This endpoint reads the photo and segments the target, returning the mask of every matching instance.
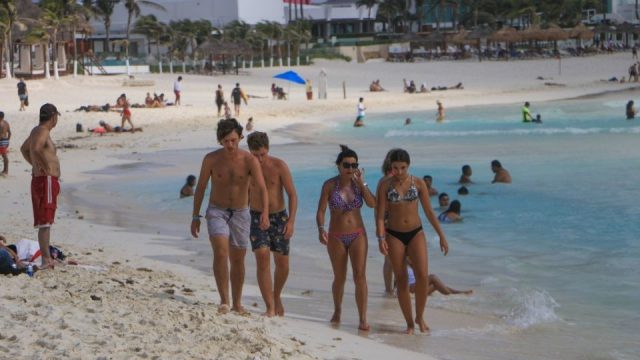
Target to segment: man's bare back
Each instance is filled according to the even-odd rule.
[[[57,151],[55,145],[50,136],[50,130],[46,125],[40,124],[33,129],[28,137],[22,145],[21,150],[24,157],[32,166],[32,176],[49,176],[60,177],[60,163],[57,155]]]
[[[10,131],[10,127],[9,123],[5,120],[4,119],[0,119],[0,140],[9,139]]]

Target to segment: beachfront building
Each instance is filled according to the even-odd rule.
[[[153,14],[160,22],[167,23],[184,19],[189,19],[193,21],[202,20],[208,20],[215,28],[221,28],[233,21],[238,20],[253,24],[263,21],[273,21],[283,24],[285,23],[285,2],[281,0],[153,0],[158,4],[165,8],[165,11],[140,4],[141,15],[148,15]],[[124,54],[125,43],[128,14],[123,2],[116,4],[111,19],[110,36],[111,44],[106,44],[106,32],[104,24],[100,19],[93,20],[91,24],[95,31],[90,38],[89,48],[96,54],[111,50],[115,53]],[[145,37],[138,34],[131,33],[130,37],[129,52],[130,56],[136,57],[145,56],[147,47]]]
[[[374,33],[376,30],[374,26],[378,11],[378,4],[369,8],[357,5],[358,0],[310,0],[307,5],[303,5],[304,18],[312,23],[312,36],[322,42],[336,42],[338,37],[354,37]],[[284,12],[288,15],[288,10]]]

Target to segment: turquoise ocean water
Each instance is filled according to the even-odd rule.
[[[396,335],[393,330],[401,330],[403,322],[395,301],[382,298],[381,257],[377,251],[372,210],[363,210],[370,239],[368,275],[370,286],[370,321],[385,331],[373,332],[371,337],[448,359],[637,359],[640,352],[640,234],[640,120],[624,120],[625,97],[617,96],[533,104],[531,112],[542,114],[544,124],[521,124],[518,104],[449,109],[445,123],[435,124],[435,113],[409,113],[367,116],[365,128],[351,128],[352,119],[329,121],[310,130],[293,127],[282,131],[290,136],[313,130],[315,141],[272,146],[271,153],[288,161],[300,198],[289,290],[312,288],[321,298],[297,302],[293,307],[322,319],[330,317],[332,308],[329,292],[331,278],[329,262],[324,249],[318,244],[315,226],[315,211],[322,182],[336,173],[333,163],[341,142],[357,150],[369,184],[376,184],[380,174],[379,166],[388,148],[403,147],[412,155],[411,171],[416,176],[433,175],[435,187],[462,201],[463,223],[443,225],[450,245],[450,256],[440,255],[432,228],[426,226],[430,255],[430,269],[454,288],[475,288],[473,297],[431,297],[428,305],[489,320],[486,325],[433,329],[431,336],[407,338]],[[94,174],[95,181],[83,190],[106,189],[132,213],[153,211],[155,222],[146,229],[186,237],[192,201],[176,199],[178,191],[188,173],[197,174],[205,149],[137,155],[138,164],[112,168]],[[492,185],[489,162],[498,158],[513,177],[512,185]],[[469,164],[473,170],[469,196],[456,196],[457,182],[463,164]],[[182,245],[206,255],[208,243]],[[344,303],[352,303],[353,287],[347,289]],[[405,117],[413,118],[411,126],[403,126]],[[355,310],[346,319],[355,323]],[[209,264],[202,264],[201,269],[206,272]]]

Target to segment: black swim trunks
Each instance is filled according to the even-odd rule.
[[[253,251],[263,247],[269,247],[272,252],[277,252],[285,256],[289,254],[289,239],[284,239],[284,230],[289,218],[286,210],[281,211],[281,212],[269,214],[270,227],[266,230],[261,230],[259,226],[261,212],[251,211],[251,223],[250,234],[251,246]]]

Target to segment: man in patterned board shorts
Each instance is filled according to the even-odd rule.
[[[289,272],[289,241],[293,234],[297,207],[297,196],[289,168],[284,161],[268,154],[269,150],[269,140],[267,134],[262,132],[254,132],[249,135],[247,140],[250,152],[259,160],[267,190],[270,227],[266,231],[259,227],[262,210],[264,206],[258,192],[254,190],[252,181],[250,190],[251,226],[251,244],[256,258],[257,268],[257,278],[260,290],[266,306],[265,316],[284,316],[284,309],[281,299],[281,294]],[[274,254],[275,269],[274,280],[272,282],[270,266],[271,260],[270,251]],[[284,191],[287,195],[289,215],[285,207]]]
[[[259,162],[248,152],[239,148],[239,142],[242,138],[243,127],[235,119],[223,119],[218,122],[217,138],[222,148],[209,153],[204,157],[200,174],[194,195],[194,205],[191,232],[197,239],[200,229],[200,210],[209,178],[211,181],[211,189],[206,216],[209,239],[214,253],[213,271],[221,303],[218,312],[224,313],[229,311],[229,281],[231,285],[232,310],[241,313],[246,313],[241,304],[242,289],[244,281],[244,259],[249,243],[251,219],[247,205],[249,201],[249,187],[251,182],[254,196],[260,196],[263,206],[260,210],[265,214],[259,220],[261,230],[265,230],[269,227],[268,210],[268,196]]]
[[[34,227],[38,227],[38,239],[39,245],[42,250],[42,269],[54,268],[54,261],[49,251],[50,237],[50,229],[54,221],[57,205],[57,197],[60,191],[59,179],[60,175],[60,163],[56,151],[56,147],[50,136],[50,132],[57,124],[60,114],[53,104],[47,103],[40,108],[39,125],[34,128],[21,147],[21,151],[25,159],[32,167],[31,191],[34,219]]]

